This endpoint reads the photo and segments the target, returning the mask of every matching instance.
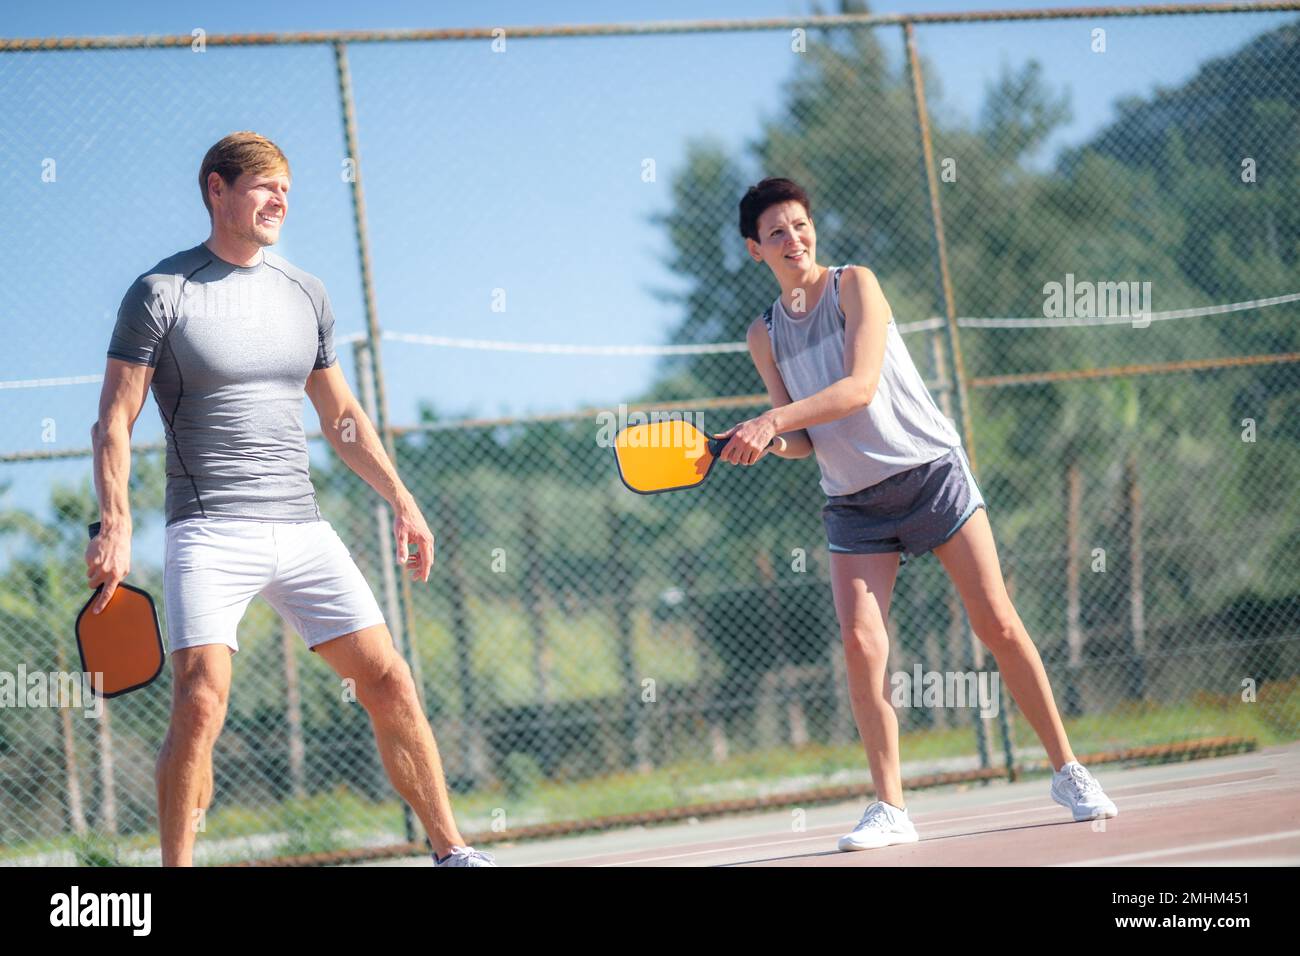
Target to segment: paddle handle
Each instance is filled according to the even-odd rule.
[[[730,440],[730,436],[720,438],[710,438],[708,441],[708,448],[709,452],[714,458],[718,457],[723,449]],[[788,443],[782,436],[778,435],[773,438],[768,444],[768,449],[776,445],[779,451],[784,451],[788,448]]]

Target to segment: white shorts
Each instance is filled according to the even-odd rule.
[[[329,640],[386,621],[372,592],[342,540],[326,520],[293,523],[202,517],[183,519],[166,527],[164,585],[167,637],[171,651],[218,642],[238,651],[236,629],[252,599],[260,593],[312,649]]]

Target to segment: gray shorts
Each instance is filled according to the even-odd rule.
[[[829,497],[822,511],[831,553],[866,554],[901,552],[901,563],[906,564],[908,557],[921,555],[946,542],[979,507],[987,507],[971,472],[964,450],[959,445],[938,459],[895,475],[853,494]]]

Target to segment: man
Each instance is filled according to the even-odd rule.
[[[156,768],[163,865],[191,865],[197,818],[213,798],[212,751],[226,712],[237,626],[253,596],[260,594],[341,677],[354,681],[357,697],[370,715],[385,768],[394,787],[422,820],[439,866],[493,866],[492,857],[466,847],[453,819],[435,740],[419,704],[410,670],[395,648],[375,598],[340,538],[321,516],[310,480],[301,409],[304,390],[319,414],[323,431],[341,459],[393,506],[397,559],[417,580],[427,581],[433,561],[434,538],[335,361],[332,309],[321,281],[266,250],[277,241],[289,207],[290,168],[276,144],[252,132],[237,132],[216,143],[203,158],[198,182],[212,223],[206,242],[163,260],[133,283],[122,302],[110,345],[97,422],[91,431],[102,528],[86,550],[89,585],[105,585],[91,611],[99,614],[129,570],[132,523],[127,496],[131,430],[151,386],[165,427],[167,448],[165,605],[174,690],[169,728]]]
[[[816,263],[816,234],[807,193],[790,179],[768,178],[750,188],[740,203],[740,230],[751,258],[768,266],[780,286],[781,294],[748,331],[748,346],[773,408],[733,427],[722,460],[748,466],[761,458],[774,435],[783,434],[787,449],[772,452],[786,458],[817,457],[827,502],[823,512],[830,553],[832,588],[846,659],[851,704],[880,800],[870,805],[857,826],[838,841],[846,852],[918,840],[902,798],[897,719],[889,699],[887,616],[900,560],[934,551],[958,590],[977,636],[994,653],[1002,679],[1043,743],[1055,769],[1050,794],[1080,821],[1117,815],[1117,809],[1071,751],[1041,660],[1006,592],[984,503],[952,423],[940,413],[910,358],[875,274],[860,265],[829,269]]]

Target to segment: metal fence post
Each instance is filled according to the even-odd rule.
[[[366,350],[362,357],[369,357],[362,367],[369,370],[369,387],[363,391],[366,410],[375,423],[389,457],[396,467],[398,463],[394,434],[389,414],[380,348],[381,335],[375,302],[355,115],[345,43],[335,39],[334,48],[347,155],[352,160],[351,193],[366,322]],[[411,669],[422,709],[427,710],[419,658],[415,650],[410,607],[412,603],[408,579],[403,572],[397,606],[400,613],[389,625],[411,633],[411,642],[397,641]],[[381,541],[381,556],[386,545]]]
[[[357,353],[359,361],[364,404],[381,437],[390,460],[397,464],[395,442],[389,419],[380,351],[380,332],[375,303],[352,89],[345,43],[336,39],[333,44],[347,156],[352,160],[350,189],[357,244],[366,323],[366,349]],[[397,588],[392,564],[383,556],[390,549],[388,508],[382,504],[375,509],[379,520],[379,565],[386,569],[384,575],[390,629],[398,649],[411,669],[422,711],[426,712],[423,684],[418,655],[411,641],[406,640],[407,607],[410,597]],[[412,810],[403,802],[406,837],[414,842],[415,832]]]
[[[610,567],[617,586],[616,598],[610,603],[618,636],[619,667],[625,698],[622,723],[626,749],[626,761],[639,772],[645,773],[653,769],[645,707],[640,694],[633,623],[630,610],[631,572],[625,560],[623,545],[626,518],[612,501],[606,501],[605,514],[608,530]]]
[[[967,382],[961,350],[938,185],[934,163],[933,148],[921,65],[916,49],[913,23],[908,21],[903,24],[912,82],[912,87],[930,208],[940,291],[945,311],[946,340],[954,374],[957,419],[972,469],[978,474],[968,403]]]
[[[377,562],[382,576],[384,612],[398,652],[409,662],[414,657],[407,645],[395,564],[389,557],[392,548],[390,512],[384,502],[378,501],[374,504]],[[375,406],[375,390],[372,364],[369,358],[367,342],[355,342],[354,347],[355,371],[363,405],[369,415]],[[415,835],[413,815],[410,807],[403,802],[404,827],[408,842],[414,842]],[[417,692],[421,694],[421,703],[423,707],[422,688],[417,680]]]
[[[929,200],[938,276],[945,315],[946,342],[955,385],[956,421],[961,433],[972,471],[978,475],[978,471],[969,412],[965,370],[962,358],[938,187],[921,64],[916,50],[914,24],[905,20],[903,27],[923,162]],[[982,768],[991,766],[988,737],[977,714],[975,724],[977,746]],[[977,667],[983,656],[973,631],[966,626]],[[960,613],[955,600],[949,602],[954,613]]]
[[[463,766],[462,774],[474,790],[489,783],[488,756],[482,717],[479,708],[481,689],[474,673],[473,658],[473,632],[468,610],[464,539],[453,502],[445,493],[440,493],[438,500],[438,513],[442,516],[444,545],[449,556],[445,564],[450,608],[450,621],[454,642],[455,672],[460,691],[459,753]]]

